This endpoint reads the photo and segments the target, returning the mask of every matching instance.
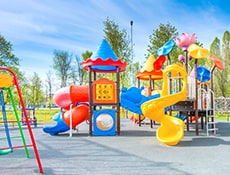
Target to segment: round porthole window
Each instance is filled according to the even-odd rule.
[[[112,116],[108,114],[102,113],[104,114],[100,114],[96,119],[96,124],[99,129],[104,130],[108,130],[112,128],[114,123]]]

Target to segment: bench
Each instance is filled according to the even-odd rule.
[[[7,120],[7,123],[11,123],[13,128],[14,128],[15,123],[17,123],[17,120]],[[4,120],[0,120],[0,123],[4,123]]]
[[[12,124],[12,128],[14,128],[15,122],[17,125],[17,120],[7,120],[7,123],[11,123]],[[37,127],[37,120],[28,120],[32,123],[30,124],[35,126],[33,127]],[[4,120],[0,120],[0,123],[4,123]],[[26,122],[21,120],[20,122],[22,123],[26,123]]]

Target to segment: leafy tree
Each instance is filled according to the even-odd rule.
[[[226,70],[222,71],[223,77],[222,75],[223,79],[223,84],[221,89],[222,96],[229,97],[230,97],[230,88],[229,90],[230,82],[230,33],[229,31],[225,31],[222,38],[222,58],[223,62],[225,65],[225,69]]]
[[[211,44],[210,49],[210,55],[212,55],[218,57],[225,65],[225,69],[223,70],[216,69],[214,72],[214,88],[215,96],[221,96],[226,97],[230,96],[230,92],[229,88],[228,88],[230,84],[229,76],[229,72],[230,54],[230,36],[229,31],[225,31],[225,32],[222,39],[222,46],[220,40],[220,39],[216,37],[215,38]],[[212,61],[211,64],[213,64]]]
[[[82,57],[81,59],[80,57],[76,55],[74,60],[73,58],[73,65],[72,65],[70,78],[72,79],[72,83],[74,84],[78,84],[81,85],[86,83],[87,81],[88,83],[88,78],[87,78],[88,76],[87,71],[84,70],[82,66],[82,60],[86,60],[92,56],[92,52],[91,52],[87,50],[83,53],[82,52]]]
[[[43,101],[44,97],[44,95],[42,89],[42,82],[38,74],[36,73],[34,73],[34,74],[30,81],[30,84],[26,86],[24,90],[28,91],[27,92],[26,98],[25,98],[27,106],[32,106],[34,107],[38,105]]]
[[[46,80],[47,85],[46,86],[46,102],[48,102],[48,105],[50,108],[53,100],[52,97],[52,87],[53,89],[52,82],[52,72],[49,70],[46,74],[47,79]]]
[[[84,71],[82,67],[81,62],[82,62],[80,57],[79,56],[75,56],[74,65],[73,64],[71,71],[72,69],[71,77],[73,84],[76,84],[78,82],[79,85],[82,85],[83,83],[83,75]]]
[[[8,41],[3,37],[5,36],[0,35],[0,67],[6,67],[12,70],[16,73],[18,81],[19,81],[21,92],[22,90],[23,97],[24,95],[23,91],[24,87],[28,84],[28,82],[26,78],[23,73],[19,71],[20,62],[19,58],[16,57],[13,52],[13,45]],[[16,105],[19,105],[19,98],[15,88],[11,88],[12,91],[14,99]],[[6,93],[5,98],[6,103],[12,104],[11,103],[8,94],[9,93]],[[4,73],[6,73],[5,70]]]
[[[1,67],[7,67],[14,70],[18,70],[19,63],[19,59],[13,54],[13,49],[12,44],[8,41],[2,36],[0,34],[0,63]]]
[[[67,85],[67,81],[70,76],[71,72],[71,65],[72,59],[72,55],[65,51],[59,51],[55,50],[54,52],[54,56],[53,61],[54,62],[53,67],[57,74],[58,78],[60,78],[61,82],[60,88],[61,87],[66,87]]]
[[[125,78],[121,79],[121,85],[127,87],[133,86],[137,86],[137,81],[138,81],[135,75],[136,75],[136,71],[137,73],[141,68],[141,66],[139,62],[134,62],[136,63],[129,64],[126,69],[126,71],[124,75],[124,77]]]
[[[104,31],[105,35],[105,39],[110,43],[111,47],[115,53],[121,60],[126,61],[127,65],[131,65],[133,60],[132,59],[132,49],[130,46],[130,41],[128,38],[127,31],[124,29],[120,30],[119,25],[107,17],[106,21],[104,21],[104,25],[105,27],[103,31]],[[127,73],[128,69],[126,69],[126,72],[121,74],[121,78],[120,78],[122,87],[124,85],[123,82],[130,82],[129,80],[135,77],[134,76],[133,72],[132,74]],[[115,75],[114,74],[112,75],[108,75],[111,79],[115,79]],[[99,77],[102,76],[106,76],[104,75],[99,75]],[[128,75],[131,75],[131,77],[128,77]],[[132,71],[132,69],[128,70],[131,71]]]
[[[104,26],[105,26],[104,30],[103,30],[105,34],[105,38],[110,44],[112,48],[115,53],[120,59],[126,61],[128,65],[129,64],[132,62],[131,57],[132,50],[130,46],[130,41],[128,38],[127,31],[124,29],[120,30],[118,24],[111,20],[107,17],[106,21],[104,21]]]
[[[93,52],[91,52],[87,50],[83,53],[82,52],[82,56],[83,60],[86,60],[92,56]]]
[[[158,58],[157,51],[157,50],[165,44],[168,40],[172,40],[176,38],[178,34],[176,27],[172,26],[169,22],[167,24],[163,24],[161,23],[158,28],[153,30],[153,33],[149,36],[149,40],[150,44],[148,45],[146,58],[147,58],[151,55],[152,55],[156,58]],[[178,61],[177,59],[179,54],[183,53],[182,50],[175,46],[172,52],[173,53],[170,53],[172,60],[172,62],[176,62]]]
[[[86,71],[82,69],[84,68],[81,67],[81,68],[80,72],[81,70],[82,82],[84,83],[88,82],[88,75]],[[93,53],[94,52],[91,52],[87,50],[83,53],[82,52],[82,57],[84,61],[91,57]]]
[[[215,56],[219,58],[221,58],[221,47],[220,43],[221,43],[219,38],[215,37],[213,41],[210,46],[210,49],[209,54]],[[211,68],[213,64],[213,61],[209,59],[205,59],[206,63],[205,61],[205,66],[209,68]]]

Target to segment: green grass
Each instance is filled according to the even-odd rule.
[[[37,119],[38,122],[45,122],[43,123],[47,122],[52,121],[52,119],[53,115],[61,111],[60,110],[59,108],[50,108],[52,109],[46,108],[39,108],[35,110],[35,115]],[[16,120],[14,113],[14,111],[12,110],[6,110],[7,119],[10,120]],[[21,110],[18,110],[17,112],[19,117],[20,120],[22,115]],[[2,111],[0,111],[0,120],[3,120],[2,115]],[[32,111],[30,111],[30,115],[32,118]]]
[[[230,112],[229,114],[223,113],[216,113],[215,115],[216,119],[215,117],[216,120],[224,121],[228,121],[228,118],[230,120]],[[229,116],[229,117],[228,117],[228,116]]]
[[[50,108],[52,109],[46,108],[39,108],[35,110],[35,115],[37,119],[37,121],[41,123],[41,122],[44,123],[53,121],[52,117],[57,113],[61,111],[60,110],[59,108]],[[230,114],[216,113],[215,112],[216,118],[216,120],[225,121],[227,121],[228,119],[228,114],[230,117],[230,115]],[[121,108],[120,113],[120,117],[122,118],[126,117],[127,114],[129,118],[133,115],[132,112],[128,111],[128,113],[126,113],[126,109],[125,111],[123,108]],[[13,110],[7,110],[7,116],[8,120],[16,120]],[[21,119],[21,110],[18,110],[19,119]],[[0,120],[3,120],[2,116],[2,112],[0,110]],[[29,114],[32,116],[32,113]],[[229,120],[230,119],[230,118],[229,116]]]

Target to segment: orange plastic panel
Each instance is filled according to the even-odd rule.
[[[105,104],[112,103],[116,103],[117,99],[116,94],[116,86],[114,82],[106,78],[102,78],[93,82],[93,103],[98,103]]]

